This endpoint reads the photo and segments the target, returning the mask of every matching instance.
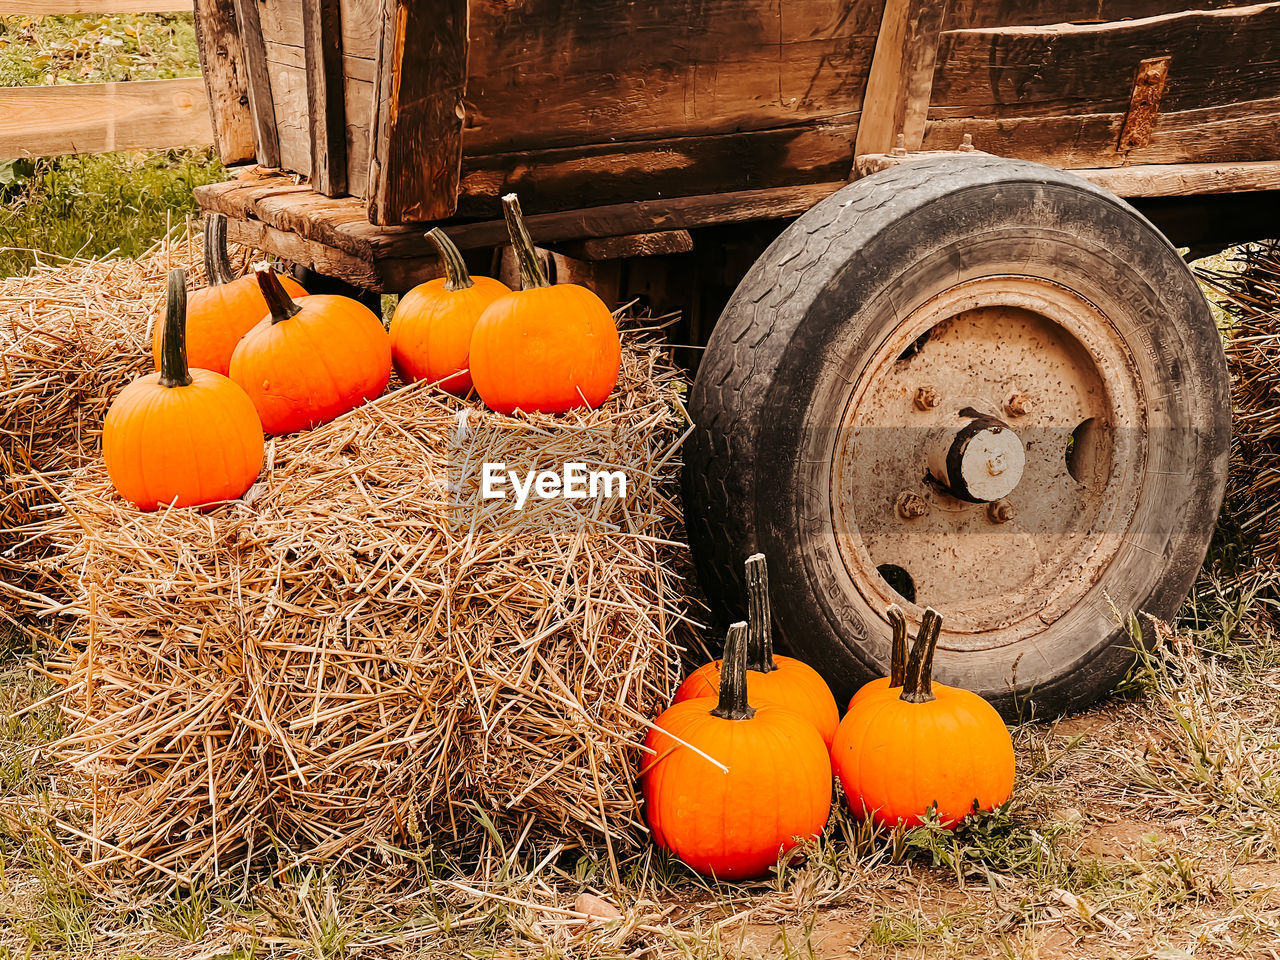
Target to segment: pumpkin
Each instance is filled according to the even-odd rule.
[[[754,707],[749,703],[746,664],[747,625],[739,622],[728,630],[718,698],[698,698],[674,704],[656,720],[644,744],[652,759],[641,777],[646,819],[656,843],[698,872],[733,881],[763,876],[797,843],[820,835],[830,812],[832,780],[829,756],[820,736],[807,720],[785,708],[765,701]]]
[[[518,409],[528,412],[558,413],[584,406],[598,408],[608,397],[616,383],[620,367],[620,339],[611,312],[595,293],[580,285],[565,283],[551,286],[538,260],[514,193],[502,198],[513,249],[518,257],[523,288],[490,303],[476,323],[470,346],[470,373],[481,399],[494,411],[509,414]]]
[[[892,627],[893,635],[889,676],[872,680],[863,685],[854,695],[849,704],[849,710],[861,700],[871,696],[886,694],[903,686],[907,656],[907,623],[903,612],[894,604],[887,609],[886,615]]]
[[[755,554],[746,561],[746,575],[748,591],[748,694],[753,702],[771,702],[788,708],[810,721],[829,747],[840,720],[838,707],[829,687],[818,672],[799,659],[773,654],[772,631],[766,563],[763,554]],[[717,660],[697,668],[678,688],[674,702],[717,695],[723,661]]]
[[[227,375],[232,354],[243,335],[255,326],[267,315],[268,309],[255,278],[249,275],[237,279],[232,276],[226,247],[227,218],[217,213],[207,216],[204,228],[204,263],[209,286],[191,294],[188,300],[186,334],[187,358],[189,365]],[[155,369],[160,370],[162,355],[162,324],[156,324],[152,348]],[[292,298],[305,297],[308,293],[290,277],[280,277],[281,283]]]
[[[1014,781],[1015,758],[1010,735],[998,713],[989,703],[970,691],[931,683],[932,660],[943,620],[929,608],[908,658],[903,685],[897,696],[870,694],[855,702],[841,723],[832,746],[832,760],[854,814],[868,815],[883,826],[919,825],[933,808],[943,824],[956,825],[974,811],[993,809],[1010,798]]]
[[[442,390],[464,397],[473,386],[469,369],[469,350],[474,327],[485,309],[497,299],[512,292],[499,280],[481,276],[471,278],[459,251],[442,230],[434,227],[427,235],[439,253],[446,276],[416,286],[401,298],[390,325],[393,365],[404,382],[425,381],[438,384]]]
[[[226,377],[206,369],[189,369],[185,350],[186,272],[177,268],[169,273],[166,312],[161,328],[162,348],[160,371],[133,381],[116,397],[106,415],[103,427],[103,453],[107,472],[116,490],[141,510],[151,511],[163,506],[198,506],[238,498],[253,484],[261,468],[264,454],[264,435],[252,402],[242,389]]]
[[[264,263],[253,268],[270,313],[242,338],[231,359],[230,376],[246,390],[260,415],[263,427],[271,435],[286,434],[325,423],[384,393],[391,373],[391,344],[379,318],[357,300],[335,295],[312,295],[295,302],[284,289],[271,265]]]

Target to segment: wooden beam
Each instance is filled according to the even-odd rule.
[[[923,139],[942,24],[947,8],[947,0],[887,0],[876,42],[855,143],[855,156],[866,153],[888,153],[896,144],[897,136],[902,133],[906,150],[918,150]]]
[[[192,0],[0,0],[0,17],[21,16],[31,17],[73,15],[96,15],[191,12],[193,8]]]
[[[256,133],[256,156],[259,164],[276,169],[280,164],[279,142],[273,98],[258,5],[259,0],[234,0],[236,14],[246,68],[249,103]]]
[[[331,197],[347,192],[347,154],[343,48],[340,0],[302,0],[308,105],[310,119],[311,179],[316,191]]]
[[[433,3],[386,0],[378,73],[381,83],[372,141],[374,145],[369,178],[369,219],[376,224],[397,224],[435,220],[451,216],[456,210],[462,158],[462,132],[468,61],[469,0],[437,0]]]
[[[1251,162],[1214,164],[1191,163],[1136,165],[1127,167],[1078,169],[1070,171],[1120,196],[1130,198],[1197,195],[1280,190],[1280,161]]]
[[[677,230],[609,237],[591,238],[558,245],[558,250],[569,257],[584,261],[598,261],[678,254],[693,251],[693,238],[687,230]]]
[[[234,0],[195,0],[194,23],[198,51],[208,99],[215,145],[221,162],[226,165],[246,162],[255,158],[256,148],[252,113],[250,109],[246,68],[236,17]]]
[[[13,157],[175,148],[210,145],[214,139],[203,79],[193,78],[96,84],[0,88],[0,156]]]

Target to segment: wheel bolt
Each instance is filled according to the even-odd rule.
[[[937,407],[941,401],[941,396],[935,387],[931,385],[923,385],[917,389],[914,401],[916,407],[921,410],[928,410]]]
[[[1030,400],[1026,395],[1019,393],[1014,393],[1007,401],[1005,405],[1005,411],[1011,416],[1023,416],[1030,412],[1031,406]]]
[[[902,492],[898,498],[896,504],[897,513],[904,519],[909,520],[921,518],[928,514],[929,510],[928,502],[922,497],[917,494],[909,492]]]
[[[1015,514],[1012,504],[1007,499],[1003,499],[990,503],[987,511],[989,519],[994,523],[1001,524],[1012,520]]]

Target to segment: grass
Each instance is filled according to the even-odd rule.
[[[72,257],[137,256],[150,247],[173,223],[197,212],[191,191],[197,186],[226,178],[210,150],[186,150],[8,160],[0,156],[0,277],[25,273],[38,261]],[[200,74],[191,14],[0,18],[0,87],[158,79]]]

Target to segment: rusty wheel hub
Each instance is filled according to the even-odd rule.
[[[904,603],[918,618],[925,604],[937,608],[947,621],[942,646],[952,649],[987,649],[1035,635],[1077,603],[1113,557],[1135,508],[1145,456],[1144,401],[1123,339],[1096,307],[1067,289],[1038,278],[1002,275],[956,285],[906,316],[877,352],[852,391],[834,443],[831,497],[836,540],[847,572],[873,608]]]

